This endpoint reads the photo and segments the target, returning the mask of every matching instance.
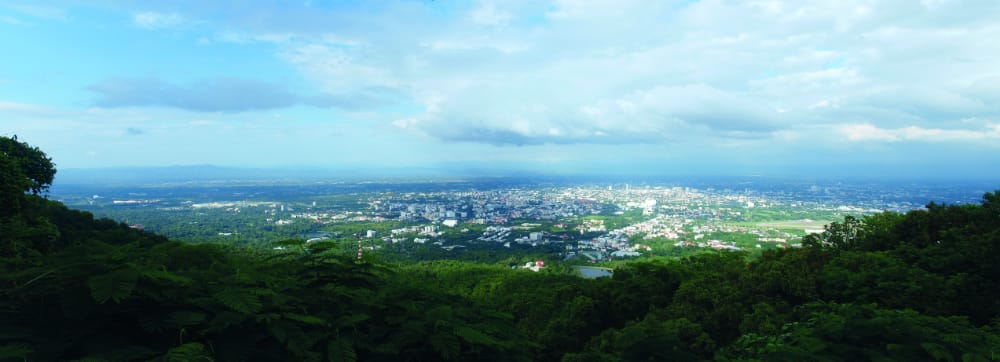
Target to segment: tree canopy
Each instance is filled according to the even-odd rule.
[[[982,205],[936,205],[903,214],[887,213],[836,222],[805,248],[769,251],[749,262],[744,254],[724,252],[625,263],[616,269],[613,278],[585,279],[570,274],[526,272],[501,266],[454,261],[390,264],[343,254],[332,242],[309,243],[293,239],[276,243],[283,250],[265,250],[215,244],[187,244],[131,228],[36,196],[51,184],[55,169],[42,151],[9,137],[0,161],[4,200],[18,203],[0,217],[0,361],[131,360],[186,361],[418,361],[435,360],[480,361],[512,360],[613,361],[704,360],[735,361],[940,360],[991,361],[1000,354],[1000,192],[985,194]]]
[[[46,191],[54,180],[56,172],[55,165],[49,157],[39,149],[17,139],[16,135],[12,137],[0,137],[0,155],[3,159],[0,164],[5,169],[3,175],[5,184],[10,183],[17,186],[23,192],[30,192],[37,195]]]

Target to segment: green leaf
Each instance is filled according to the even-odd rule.
[[[244,289],[226,289],[215,294],[214,297],[220,302],[230,308],[238,312],[249,314],[259,312],[263,306],[257,295],[252,290]]]
[[[361,291],[359,290],[341,285],[331,283],[323,286],[319,289],[325,293],[335,297],[340,297],[352,299],[359,297]]]
[[[352,314],[343,316],[337,319],[336,324],[342,326],[352,326],[360,322],[370,319],[370,315],[362,313]]]
[[[286,313],[282,315],[286,318],[308,324],[315,325],[326,325],[327,323],[326,321],[320,318],[314,316],[290,313]]]
[[[441,357],[445,360],[450,360],[454,358],[459,354],[461,345],[457,337],[450,334],[442,334],[435,334],[430,337],[430,342],[433,349],[440,354]]]
[[[920,345],[924,351],[928,353],[935,360],[953,360],[952,355],[950,351],[945,347],[939,344],[928,342],[923,342],[925,343],[920,343]]]
[[[455,331],[456,335],[467,342],[475,344],[488,345],[494,345],[498,342],[495,339],[477,330],[467,327],[458,327]]]
[[[91,291],[91,295],[95,301],[102,304],[110,299],[117,303],[123,300],[129,296],[135,288],[138,277],[138,273],[134,270],[130,269],[121,269],[112,272],[96,276],[89,278],[87,283]]]
[[[990,359],[988,359],[983,355],[972,353],[966,353],[962,355],[962,362],[986,362],[990,361]],[[997,360],[995,358],[991,360],[995,360]]]
[[[249,290],[252,293],[257,296],[274,296],[278,294],[278,293],[271,289],[263,288],[258,288]]]
[[[447,321],[451,320],[453,316],[452,308],[446,305],[442,305],[431,309],[426,312],[425,316],[428,320],[437,321]]]
[[[186,277],[175,274],[167,271],[159,270],[150,270],[142,272],[142,277],[162,281],[172,282],[172,283],[184,286],[189,285],[192,281],[191,279]]]
[[[327,359],[331,362],[353,362],[357,360],[356,352],[351,344],[344,340],[336,340],[328,343],[327,348]]]
[[[164,361],[171,362],[206,361],[212,361],[211,355],[206,351],[205,346],[199,343],[187,343],[171,349],[163,356]]]

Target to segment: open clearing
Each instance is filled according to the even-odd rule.
[[[812,220],[806,219],[804,220],[800,220],[778,221],[757,223],[757,226],[763,228],[786,229],[811,230],[821,230],[832,221],[820,220]]]

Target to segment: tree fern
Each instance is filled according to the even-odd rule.
[[[87,283],[91,290],[91,294],[95,301],[102,304],[111,299],[117,304],[129,296],[135,288],[138,274],[134,269],[120,269],[108,273],[92,277],[88,279]]]
[[[187,343],[171,349],[159,360],[166,362],[185,362],[208,361],[213,361],[213,359],[206,349],[205,346],[199,343]]]
[[[314,316],[292,313],[286,313],[282,315],[284,318],[292,320],[311,325],[324,326],[328,324],[325,320]]]
[[[189,285],[192,281],[192,279],[187,277],[172,273],[165,270],[143,270],[141,273],[143,277],[159,281],[163,281],[172,283],[178,285],[184,286]]]
[[[259,312],[263,306],[257,295],[253,290],[240,288],[241,289],[225,289],[213,295],[215,299],[228,307],[238,312],[249,314]]]
[[[345,315],[338,318],[336,323],[340,326],[353,326],[359,323],[370,319],[370,316],[368,314],[360,313],[353,313],[351,314]]]
[[[483,345],[492,346],[497,344],[496,339],[479,331],[475,329],[462,326],[464,327],[457,327],[455,330],[455,334],[463,340],[469,343]]]
[[[357,356],[356,352],[351,344],[344,340],[335,340],[328,343],[327,348],[327,360],[331,362],[353,362],[357,361]]]
[[[444,360],[451,360],[457,358],[460,352],[461,344],[459,340],[454,334],[446,333],[437,333],[430,336],[429,340],[432,347]]]

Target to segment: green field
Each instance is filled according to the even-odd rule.
[[[760,228],[786,229],[805,230],[821,230],[828,224],[833,221],[821,220],[812,220],[806,219],[804,220],[796,220],[782,221],[764,222],[756,223],[755,225]]]

